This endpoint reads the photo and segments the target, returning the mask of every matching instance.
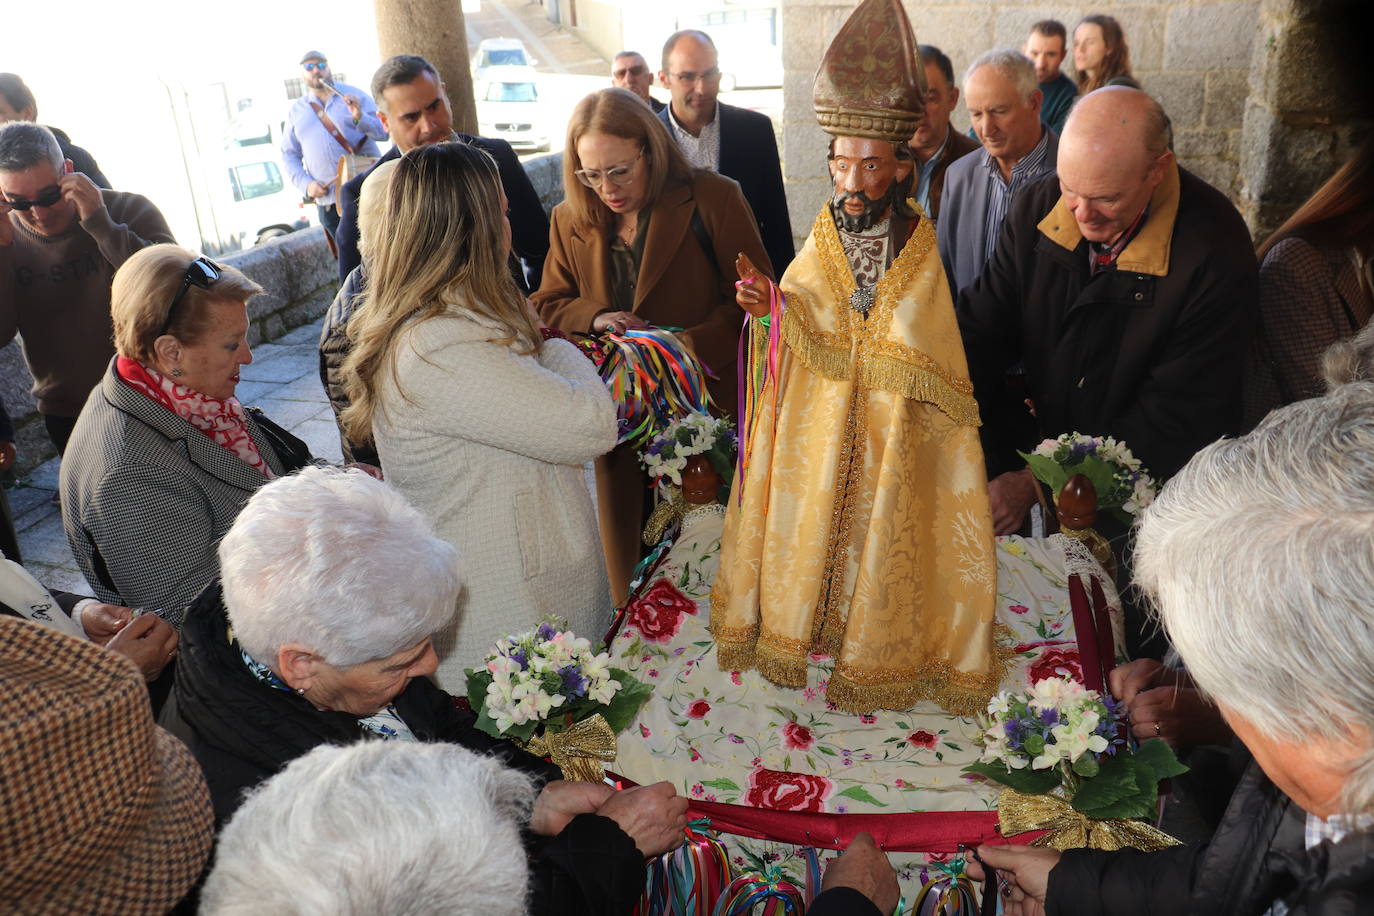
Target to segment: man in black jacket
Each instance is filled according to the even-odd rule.
[[[1015,878],[1006,912],[1128,916],[1139,914],[1316,915],[1374,913],[1374,620],[1369,599],[1374,583],[1374,383],[1357,382],[1277,410],[1244,438],[1216,442],[1201,451],[1164,489],[1137,529],[1136,581],[1156,604],[1164,627],[1196,683],[1215,700],[1231,727],[1255,757],[1209,846],[1182,846],[1151,853],[982,847],[982,860]]]
[[[1168,147],[1168,122],[1158,104],[1141,91],[1111,86],[1086,96],[1073,111],[1059,145],[1058,176],[1027,188],[1012,205],[993,256],[974,285],[960,293],[957,310],[972,379],[982,415],[990,498],[996,534],[1017,531],[1037,498],[1035,482],[1015,452],[1046,438],[1076,431],[1123,440],[1157,479],[1170,477],[1203,445],[1238,428],[1242,369],[1256,317],[1257,268],[1246,226],[1223,194],[1177,166]],[[1023,363],[1026,391],[1010,394],[1007,369]]]
[[[482,149],[494,158],[508,202],[512,237],[512,274],[525,293],[538,289],[549,244],[549,221],[542,205],[515,153],[506,141],[466,135],[453,130],[451,108],[444,83],[434,67],[422,57],[398,54],[384,62],[373,77],[371,88],[382,123],[387,127],[394,145],[377,163],[389,161],[416,147],[446,141],[464,142]],[[340,283],[362,261],[358,251],[357,201],[363,184],[371,173],[371,169],[345,183],[338,197],[340,220],[336,234]]]
[[[659,83],[671,92],[673,101],[658,114],[692,166],[710,169],[737,181],[753,213],[775,275],[780,278],[796,254],[772,121],[764,114],[717,102],[722,75],[714,42],[704,31],[682,30],[670,36],[664,46]]]

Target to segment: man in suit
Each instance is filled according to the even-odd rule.
[[[663,48],[660,84],[672,93],[672,102],[658,115],[692,165],[718,172],[738,182],[752,210],[776,276],[781,277],[794,257],[795,250],[772,121],[760,113],[717,102],[721,78],[716,48],[708,35],[698,30],[682,30],[669,37]]]
[[[978,141],[953,129],[948,117],[959,100],[959,89],[955,84],[951,60],[939,48],[932,45],[918,45],[927,85],[924,112],[909,145],[917,163],[916,202],[925,214],[938,220],[946,170],[951,163],[980,148]]]
[[[538,288],[548,247],[549,225],[547,215],[520,162],[506,141],[466,135],[452,130],[452,112],[444,83],[434,66],[418,55],[396,55],[384,62],[373,77],[371,89],[381,120],[395,144],[377,163],[389,161],[416,147],[446,141],[462,142],[483,149],[495,159],[509,206],[513,254],[512,272],[525,293]],[[346,183],[339,196],[340,219],[336,239],[339,250],[339,276],[342,283],[359,263],[357,211],[360,191],[372,169]]]

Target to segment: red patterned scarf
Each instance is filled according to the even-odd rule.
[[[218,399],[193,390],[134,360],[121,356],[116,361],[117,373],[124,383],[182,418],[234,455],[272,480],[275,475],[260,453],[249,432],[244,411],[236,398]]]

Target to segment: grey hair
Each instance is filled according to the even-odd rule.
[[[383,94],[386,89],[398,85],[406,85],[413,82],[426,72],[442,85],[442,80],[436,68],[424,58],[417,55],[401,55],[393,56],[384,61],[372,78],[371,90],[375,104],[382,112],[387,113],[387,104]]]
[[[1014,84],[1021,97],[1028,100],[1039,87],[1033,62],[1019,51],[1008,48],[999,48],[987,51],[977,57],[965,71],[963,82],[966,87],[969,79],[975,71],[983,67],[989,67],[997,71]]]
[[[331,665],[345,667],[385,657],[421,642],[444,626],[453,616],[459,585],[457,550],[433,534],[429,522],[393,488],[359,470],[311,467],[261,486],[243,508],[218,547],[225,604],[237,639],[249,654],[264,664],[275,664],[281,646],[294,642],[323,657]]]
[[[1356,381],[1374,381],[1374,322],[1370,322],[1357,335],[1333,343],[1323,354],[1321,360],[1322,375],[1328,390]]]
[[[199,913],[215,916],[325,913],[399,916],[435,914],[513,916],[525,913],[529,882],[520,830],[528,820],[537,790],[529,777],[454,744],[379,741],[320,747],[295,760],[251,794],[221,832],[213,869],[204,884]]]
[[[19,172],[46,161],[61,175],[65,158],[54,135],[47,127],[26,121],[15,121],[0,125],[0,172]]]
[[[1198,452],[1145,512],[1136,538],[1135,579],[1154,605],[1166,631],[1202,690],[1267,736],[1297,745],[1316,739],[1355,743],[1359,750],[1341,786],[1345,814],[1374,813],[1374,747],[1360,746],[1374,731],[1374,491],[1374,382],[1343,385],[1327,397],[1296,402],[1273,412],[1243,438],[1219,441]]]

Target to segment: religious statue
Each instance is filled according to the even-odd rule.
[[[737,300],[750,313],[752,362],[769,367],[741,430],[742,467],[726,515],[719,572],[712,593],[711,625],[722,670],[755,668],[781,687],[806,687],[810,653],[834,658],[826,698],[843,710],[903,709],[929,699],[955,715],[982,711],[1003,674],[993,644],[996,560],[975,401],[934,229],[909,200],[914,164],[907,145],[922,114],[926,87],[916,42],[899,0],[863,0],[830,46],[815,81],[814,104],[821,127],[831,135],[829,166],[835,191],[777,288],[741,257]]]

